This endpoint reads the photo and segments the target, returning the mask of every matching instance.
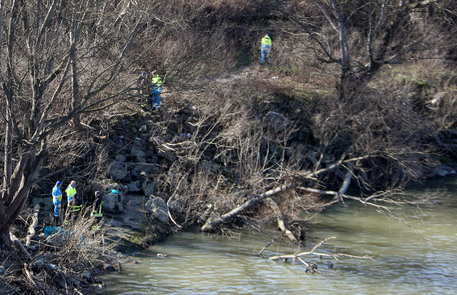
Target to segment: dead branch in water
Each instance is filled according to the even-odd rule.
[[[281,212],[279,207],[276,202],[273,199],[269,198],[265,198],[268,203],[270,207],[274,212],[277,218],[278,227],[288,239],[297,244],[301,243],[299,241],[293,233],[288,229],[287,229],[283,216],[282,212]]]
[[[207,221],[202,227],[201,229],[204,233],[212,230],[216,227],[220,225],[230,219],[247,210],[257,204],[259,201],[271,196],[275,195],[288,189],[292,187],[291,185],[281,185],[258,196],[250,195],[248,201],[228,212],[219,217],[210,217]]]
[[[331,253],[315,252],[320,247],[327,241],[331,239],[335,239],[335,237],[330,237],[323,240],[314,246],[310,251],[302,252],[297,254],[281,255],[273,256],[268,259],[273,260],[282,260],[286,261],[291,258],[293,261],[298,260],[306,266],[307,268],[305,272],[309,271],[313,273],[318,272],[316,264],[312,263],[308,263],[302,259],[302,256],[306,256],[313,255],[323,257],[331,257],[339,262],[339,257],[353,258],[360,259],[373,259],[372,257],[367,255],[361,256],[342,253]]]
[[[259,195],[248,194],[249,199],[239,206],[224,214],[219,216],[215,215],[211,216],[201,228],[202,232],[208,232],[213,230],[220,225],[253,207],[261,201],[285,191],[296,188],[297,184],[294,182],[281,185],[265,192]],[[348,163],[348,171],[339,191],[339,192],[331,192],[343,202],[342,196],[349,186],[353,173],[352,162],[369,157],[369,156],[353,158],[343,160],[346,155],[342,155],[342,157],[335,163],[325,168],[314,171],[300,171],[295,175],[301,177],[299,178],[312,179],[318,175],[336,168],[344,163]]]
[[[25,256],[28,261],[32,260],[32,256],[30,254],[25,248],[21,241],[13,234],[10,231],[10,238],[18,248],[23,255]]]
[[[262,255],[265,250],[272,244],[276,242],[277,240],[282,238],[283,236],[284,238],[284,233],[283,235],[276,237],[268,243],[267,244],[265,247],[263,247],[259,253],[259,256],[263,257],[263,255]]]

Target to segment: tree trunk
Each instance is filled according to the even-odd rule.
[[[12,249],[11,245],[12,246],[10,237],[10,233],[8,229],[6,232],[2,233],[0,233],[0,249],[6,249],[10,250]]]
[[[74,39],[72,40],[73,44],[70,50],[71,69],[72,73],[72,97],[71,106],[73,110],[79,106],[80,102],[80,89],[78,80],[78,76],[76,56],[76,42],[78,42],[78,30],[76,27],[74,35]],[[83,130],[80,119],[80,113],[76,113],[73,118],[74,128],[77,130]]]
[[[268,191],[258,196],[250,195],[250,199],[241,205],[237,207],[225,214],[219,217],[211,216],[207,221],[202,227],[201,230],[204,232],[208,232],[214,230],[214,228],[231,219],[241,213],[251,208],[259,202],[264,199],[271,196],[284,191],[293,187],[292,185],[282,185],[274,189]]]
[[[29,261],[32,260],[32,256],[30,254],[25,248],[20,240],[11,233],[10,234],[10,239],[14,242],[20,251]]]

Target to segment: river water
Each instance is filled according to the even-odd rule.
[[[260,233],[246,232],[238,239],[227,239],[217,235],[209,235],[196,232],[184,232],[170,238],[165,242],[138,253],[133,262],[124,264],[121,273],[111,273],[102,278],[106,284],[103,294],[457,294],[457,179],[433,184],[435,188],[440,186],[448,191],[433,205],[419,207],[413,206],[404,209],[400,221],[355,203],[336,206],[317,217],[310,226],[305,249],[298,249],[283,239],[269,246],[264,253],[265,258],[259,257],[258,252],[280,233],[273,229]],[[373,256],[372,260],[349,258],[332,259],[313,256],[304,257],[305,262],[317,264],[320,273],[305,273],[306,267],[298,261],[273,261],[266,258],[275,255],[292,254],[308,250],[327,237],[336,237],[323,244],[317,251],[327,253],[341,253]]]

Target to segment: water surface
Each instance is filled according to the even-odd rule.
[[[297,261],[285,263],[262,258],[257,254],[269,242],[280,234],[274,229],[261,233],[244,233],[240,239],[226,239],[220,236],[203,234],[196,232],[184,232],[170,238],[164,243],[155,245],[140,253],[134,258],[138,263],[123,264],[123,272],[110,274],[102,278],[107,284],[104,294],[457,294],[457,224],[456,217],[457,201],[455,188],[457,180],[444,183],[449,190],[439,203],[432,206],[421,207],[411,206],[404,210],[400,221],[379,213],[374,210],[355,203],[337,206],[319,216],[309,230],[306,245],[308,250],[321,240],[328,237],[336,237],[323,245],[318,251],[329,253],[340,252],[355,255],[372,255],[373,260],[346,258],[336,259],[314,257],[304,257],[305,261],[314,263],[318,266],[319,274],[305,273],[305,266]],[[286,241],[281,241],[269,247],[264,255],[292,254],[301,251]],[[157,253],[168,254],[165,258],[158,257]]]

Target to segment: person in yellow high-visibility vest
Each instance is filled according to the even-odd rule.
[[[65,191],[67,196],[67,203],[69,207],[74,201],[75,197],[75,196],[77,192],[75,187],[76,185],[76,181],[74,180],[72,180],[68,186]]]
[[[272,43],[270,36],[267,34],[262,38],[261,43],[261,59],[260,64],[263,64],[266,59],[267,64],[268,63],[270,62],[270,57],[269,57],[271,49]]]
[[[76,190],[76,181],[72,180],[66,189],[65,192],[67,196],[67,201],[68,211],[72,220],[72,216],[77,214],[80,210],[82,206],[81,202],[76,198],[77,191]]]
[[[151,84],[152,84],[151,88],[152,96],[152,110],[156,110],[154,109],[160,110],[161,108],[161,101],[162,85],[163,83],[161,77],[154,71],[150,74],[152,74]]]

